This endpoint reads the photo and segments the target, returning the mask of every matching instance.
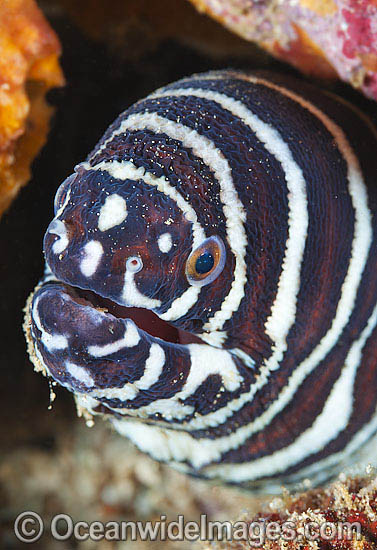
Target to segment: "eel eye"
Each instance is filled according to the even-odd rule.
[[[132,256],[127,259],[126,263],[126,267],[127,271],[135,273],[139,272],[143,267],[143,263],[141,258],[138,256]]]
[[[212,236],[207,239],[189,255],[186,265],[186,276],[190,284],[194,286],[204,286],[214,281],[222,271],[225,264],[226,251],[222,240],[217,236]]]

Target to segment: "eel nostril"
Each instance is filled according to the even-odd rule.
[[[47,233],[55,235],[58,237],[52,245],[52,250],[54,254],[59,254],[65,250],[68,245],[69,241],[67,229],[65,223],[58,219],[54,219],[48,226]]]
[[[135,273],[139,272],[143,268],[143,264],[142,259],[138,256],[132,256],[127,259],[126,264],[126,269],[131,272]]]
[[[65,228],[65,224],[61,220],[55,219],[53,219],[50,223],[47,229],[47,232],[54,234],[59,234],[59,231],[60,233],[63,227],[63,229]]]

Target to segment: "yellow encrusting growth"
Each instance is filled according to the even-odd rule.
[[[0,13],[0,216],[8,206],[22,185],[26,183],[30,177],[30,164],[45,142],[52,110],[45,100],[46,93],[51,87],[64,85],[64,78],[58,60],[60,52],[60,44],[54,32],[33,0],[8,0],[1,4]]]

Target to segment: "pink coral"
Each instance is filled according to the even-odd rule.
[[[199,10],[207,12],[230,29],[248,40],[256,42],[275,56],[289,62],[306,73],[325,78],[337,76],[361,90],[369,97],[377,99],[377,3],[373,0],[298,0],[294,2],[287,0],[191,0]]]

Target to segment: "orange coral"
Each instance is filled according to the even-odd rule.
[[[2,0],[0,12],[0,214],[7,208],[21,186],[26,183],[30,176],[30,164],[46,139],[51,111],[44,98],[47,91],[52,87],[62,85],[64,80],[58,61],[60,50],[60,44],[54,32],[33,0]]]

